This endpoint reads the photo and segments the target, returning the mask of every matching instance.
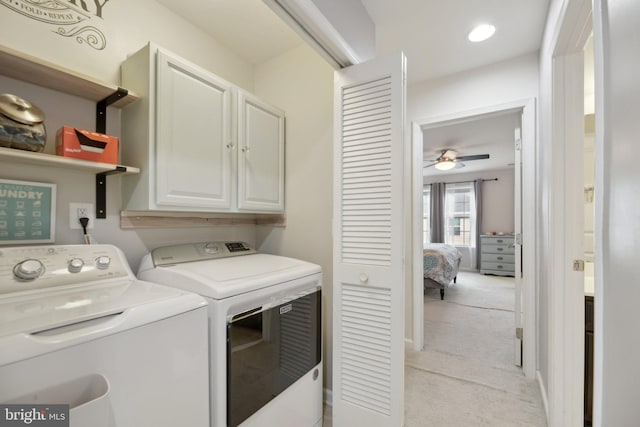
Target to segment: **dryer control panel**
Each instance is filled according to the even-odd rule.
[[[168,246],[155,249],[150,253],[155,267],[164,266],[188,262],[202,261],[206,260],[253,254],[257,252],[244,242],[201,242],[196,243]]]

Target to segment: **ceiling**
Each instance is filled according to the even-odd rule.
[[[376,26],[376,54],[381,55],[402,50],[407,55],[409,84],[483,66],[536,51],[540,48],[549,4],[548,0],[361,0]],[[490,39],[481,43],[471,43],[466,38],[471,29],[481,23],[490,23],[496,26],[496,34]]]
[[[377,55],[403,50],[408,60],[408,81],[413,83],[479,67],[539,50],[549,4],[548,0],[361,0],[376,26]],[[261,0],[155,0],[196,26],[252,64],[259,64],[279,55],[303,43],[299,36],[292,30]],[[463,123],[425,130],[425,159],[435,159],[443,148],[457,149],[460,156],[489,153],[491,159],[466,162],[466,167],[445,173],[463,173],[504,168],[513,161],[513,130],[520,119],[515,114],[485,117]],[[491,22],[497,29],[493,38],[481,43],[470,43],[465,36],[476,24]],[[443,173],[432,167],[425,169],[425,175]]]
[[[377,55],[403,50],[408,59],[408,83],[430,79],[508,59],[538,50],[540,46],[548,8],[550,0],[361,0],[376,26]],[[299,36],[292,30],[261,0],[158,0],[156,1],[195,25],[252,64],[259,64],[303,43]],[[467,34],[477,23],[490,22],[497,27],[496,34],[486,42],[475,44],[466,39]]]
[[[424,169],[424,176],[433,176],[445,174],[451,174],[475,172],[490,170],[504,169],[512,166],[515,158],[514,139],[514,130],[520,126],[520,112],[515,112],[488,115],[466,121],[423,130],[424,139],[423,148],[425,155],[425,159],[431,160],[437,158],[443,149],[452,149],[457,151],[459,156],[483,154],[490,154],[490,159],[466,161],[464,167],[447,171],[439,171],[432,166]]]
[[[221,43],[250,64],[259,64],[279,55],[303,43],[299,36],[292,30],[261,0],[155,0],[176,14],[182,17]]]

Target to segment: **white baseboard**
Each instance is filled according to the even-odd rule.
[[[541,377],[540,372],[541,371],[536,371],[536,378],[539,385],[540,391],[542,397],[544,408],[545,411],[547,424],[549,423],[549,408],[548,403],[547,392],[544,384]]]
[[[332,390],[330,389],[324,388],[323,391],[323,400],[326,405],[331,406],[332,406]]]

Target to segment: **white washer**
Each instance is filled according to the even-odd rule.
[[[71,426],[164,427],[209,425],[208,386],[207,304],[200,296],[175,289],[136,280],[122,252],[112,245],[67,245],[0,248],[0,404],[38,405],[69,404]]]
[[[242,426],[314,427],[322,425],[321,268],[314,264],[291,258],[258,253],[241,242],[206,242],[158,248],[143,258],[138,274],[140,279],[176,287],[203,295],[209,304],[211,385],[211,427]]]

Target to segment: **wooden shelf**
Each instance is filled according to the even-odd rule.
[[[0,45],[0,74],[39,86],[48,88],[96,102],[96,130],[101,133],[105,133],[107,106],[122,108],[139,99],[137,95],[115,85],[99,81],[91,77],[9,48]],[[106,218],[106,176],[116,174],[139,174],[140,170],[134,167],[87,161],[59,156],[0,147],[0,161],[41,166],[48,166],[78,170],[83,170],[95,174],[96,182],[96,218]]]
[[[265,225],[279,227],[286,227],[286,217],[282,214],[259,214],[237,213],[204,213],[182,212],[134,211],[121,211],[120,221],[122,229],[147,228],[159,228],[204,227],[238,225]]]
[[[126,168],[123,174],[139,174],[141,169],[134,167],[88,161],[49,154],[39,153],[9,148],[0,147],[0,161],[5,162],[9,161],[17,163],[41,166],[47,166],[79,170],[83,170],[97,174],[107,172],[116,171],[119,166]]]
[[[26,54],[11,49],[0,45],[0,74],[19,80],[98,102],[108,97],[118,90],[118,86],[99,81],[91,77]],[[140,98],[130,91],[127,96],[110,105],[121,109]]]

